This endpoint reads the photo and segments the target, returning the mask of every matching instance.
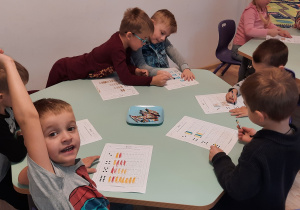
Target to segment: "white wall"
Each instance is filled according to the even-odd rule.
[[[107,40],[112,34],[118,30],[124,11],[129,8],[138,6],[149,14],[150,18],[156,10],[164,8],[169,9],[176,17],[178,28],[178,32],[170,36],[170,40],[186,59],[192,69],[215,64],[219,62],[215,57],[215,51],[218,41],[217,24],[223,19],[234,19],[237,23],[242,12],[250,0],[228,0],[224,1],[218,0],[144,0],[45,0],[28,0],[24,1],[20,0],[0,0],[1,9],[0,16],[0,47],[9,55],[21,63],[29,70],[30,80],[27,86],[28,89],[41,89],[45,87],[46,81],[50,70],[55,61],[63,57],[79,55],[91,51],[94,47],[98,46]]]

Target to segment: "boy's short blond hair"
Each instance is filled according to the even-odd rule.
[[[298,89],[296,84],[295,79],[292,78],[291,74],[284,70],[273,67],[260,72],[255,73],[247,77],[240,89],[247,106],[249,107],[252,112],[256,111],[260,111],[266,113],[270,119],[278,122],[283,120],[289,117],[296,108],[299,97]]]
[[[119,32],[122,36],[129,32],[137,34],[145,33],[149,34],[149,36],[153,33],[154,29],[153,23],[149,17],[144,11],[139,8],[135,7],[136,8],[130,8],[125,11],[119,30]]]
[[[6,73],[4,69],[4,66],[0,65],[0,92],[8,93],[9,92],[8,88],[7,77]],[[14,61],[15,64],[18,72],[24,84],[26,84],[29,80],[29,76],[28,72],[26,68],[16,61]]]
[[[169,10],[165,9],[161,9],[161,10],[156,11],[151,18],[153,20],[158,23],[163,23],[170,27],[171,29],[171,33],[176,33],[177,31],[177,23],[175,17]]]
[[[48,114],[52,114],[57,115],[62,113],[63,112],[73,112],[72,108],[70,104],[62,100],[58,99],[49,98],[46,98],[35,101],[34,103],[33,103],[38,113],[40,118],[41,118]]]

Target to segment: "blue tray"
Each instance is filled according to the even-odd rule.
[[[128,124],[135,125],[159,125],[163,123],[164,119],[164,112],[162,107],[160,106],[146,105],[138,105],[134,106],[131,106],[128,111],[127,118],[126,120]]]

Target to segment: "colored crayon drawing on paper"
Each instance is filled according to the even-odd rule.
[[[138,192],[145,193],[152,152],[152,146],[129,145],[117,144],[106,144],[101,155],[100,163],[97,167],[97,171],[93,178],[97,186],[98,190],[103,191],[133,192]]]

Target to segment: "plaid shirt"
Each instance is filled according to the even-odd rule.
[[[162,42],[157,44],[147,43],[147,44],[143,46],[142,51],[143,56],[147,65],[154,67],[161,68],[169,68],[169,64],[166,51],[165,48],[165,42]]]

